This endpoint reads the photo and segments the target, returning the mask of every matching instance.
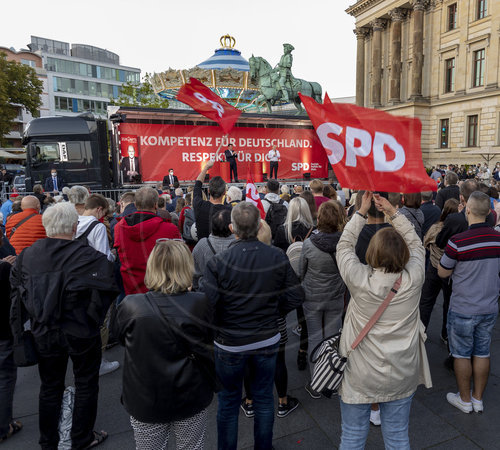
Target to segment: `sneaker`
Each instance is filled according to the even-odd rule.
[[[293,411],[299,406],[299,400],[291,396],[287,396],[287,403],[285,404],[279,404],[278,407],[277,417],[279,418],[283,418],[290,414]]]
[[[296,335],[300,337],[301,335],[302,327],[299,325],[295,326],[292,330],[292,332]]]
[[[301,351],[299,350],[297,357],[297,362],[298,370],[301,371],[306,370],[307,366],[307,352]]]
[[[313,390],[309,382],[307,385],[306,383],[305,389],[313,399],[319,399],[321,398],[321,394],[318,392]]]
[[[464,402],[461,398],[459,393],[448,393],[446,397],[448,402],[455,407],[465,413],[471,413],[473,410],[473,406],[472,402]]]
[[[482,413],[484,409],[483,402],[482,400],[476,400],[472,395],[472,391],[471,393],[471,401],[473,409],[474,412],[478,413]]]
[[[110,373],[116,370],[120,367],[120,365],[118,361],[107,361],[104,357],[101,361],[101,363],[99,371],[99,376],[102,376]]]
[[[371,410],[370,413],[370,422],[375,426],[379,426],[381,425],[380,410]]]
[[[253,404],[254,403],[248,403],[246,402],[246,398],[243,398],[240,405],[241,410],[243,411],[245,416],[248,418],[253,418],[255,415]]]

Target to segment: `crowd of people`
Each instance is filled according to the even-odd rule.
[[[239,412],[254,420],[254,440],[256,449],[271,449],[275,416],[284,419],[301,405],[288,391],[288,370],[308,371],[305,389],[313,400],[327,394],[314,388],[315,355],[324,340],[340,332],[339,353],[348,359],[339,393],[342,422],[341,449],[364,449],[370,424],[381,425],[386,448],[409,449],[408,428],[411,404],[418,385],[432,386],[424,335],[440,291],[444,295],[441,338],[450,351],[447,363],[454,371],[459,392],[447,393],[446,400],[464,413],[484,411],[483,395],[488,379],[491,335],[497,317],[500,286],[500,207],[497,177],[482,178],[451,166],[435,180],[440,184],[439,192],[395,193],[352,191],[316,179],[307,184],[290,187],[271,178],[259,191],[264,215],[237,186],[228,187],[222,177],[211,177],[205,192],[203,183],[214,162],[207,161],[192,188],[183,189],[170,173],[167,189],[147,187],[123,193],[118,203],[78,185],[65,189],[61,196],[49,195],[36,185],[34,195],[12,196],[2,207],[4,229],[0,236],[0,282],[6,295],[0,306],[0,443],[21,430],[23,425],[11,416],[16,380],[15,350],[30,328],[41,381],[39,403],[39,443],[42,449],[57,449],[60,437],[58,432],[68,359],[72,361],[75,389],[71,434],[72,449],[94,448],[107,438],[107,432],[94,430],[98,406],[99,377],[118,369],[120,363],[104,359],[106,349],[119,343],[124,349],[122,404],[129,415],[137,450],[166,448],[172,433],[179,449],[204,449],[209,407],[217,394],[217,436],[219,449],[237,449]],[[287,367],[285,355],[291,329],[298,337],[296,367]],[[360,336],[367,322],[371,327],[367,335]],[[383,303],[385,311],[375,316]]]

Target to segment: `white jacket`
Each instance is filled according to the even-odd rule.
[[[416,391],[418,385],[432,386],[431,377],[424,343],[426,338],[423,325],[420,320],[419,305],[421,290],[425,276],[425,250],[411,223],[402,215],[398,215],[393,222],[395,229],[403,236],[410,252],[410,258],[402,273],[402,283],[398,292],[382,315],[356,349],[350,354],[341,386],[339,392],[344,402],[353,404],[387,402],[408,397]],[[341,354],[346,355],[355,339],[386,297],[400,274],[388,273],[361,263],[355,254],[355,246],[360,232],[366,222],[360,215],[355,214],[345,228],[337,247],[337,260],[340,273],[351,294],[351,299],[347,310],[339,348]]]

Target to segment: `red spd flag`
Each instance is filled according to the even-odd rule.
[[[214,93],[205,85],[195,78],[190,78],[190,83],[185,83],[180,89],[177,95],[178,100],[190,106],[196,111],[208,118],[218,123],[222,128],[225,134],[229,133],[241,114],[241,111],[235,108]]]
[[[322,105],[307,96],[299,95],[311,120],[341,186],[354,189],[375,191],[412,193],[437,190],[436,184],[427,174],[423,165],[420,141],[422,127],[419,119],[395,116],[382,111],[360,107],[356,105],[326,102]]]
[[[260,213],[262,219],[265,219],[266,214],[263,205],[252,178],[250,172],[247,172],[246,196],[246,201],[252,203],[259,209]]]

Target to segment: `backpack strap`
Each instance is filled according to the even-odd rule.
[[[10,240],[16,231],[26,222],[33,217],[39,214],[37,213],[33,213],[23,219],[19,222],[12,228],[8,238]]]
[[[88,237],[89,235],[92,231],[100,222],[97,220],[96,221],[92,221],[85,231],[85,232],[76,239],[80,240],[89,242],[88,241]]]

